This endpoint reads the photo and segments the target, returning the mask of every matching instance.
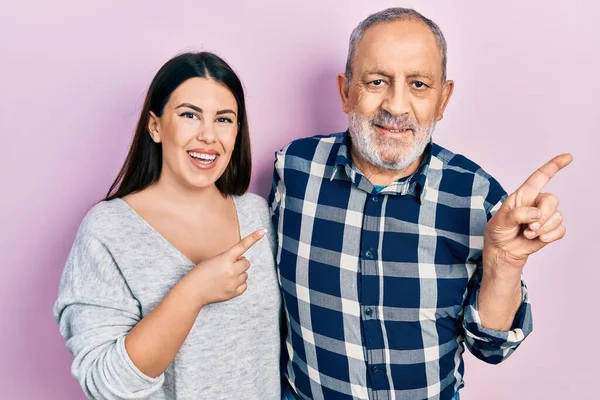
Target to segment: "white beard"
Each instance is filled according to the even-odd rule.
[[[360,157],[378,169],[393,170],[404,170],[421,157],[432,136],[436,124],[435,120],[428,126],[423,128],[406,117],[395,118],[390,116],[374,118],[378,123],[382,118],[387,125],[410,127],[414,131],[405,134],[406,138],[396,138],[384,137],[376,131],[372,121],[352,110],[349,114],[349,131],[353,148]]]

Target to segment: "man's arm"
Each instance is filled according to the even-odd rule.
[[[531,310],[528,301],[526,288],[521,278],[523,269],[529,256],[549,244],[562,238],[566,232],[558,206],[558,199],[553,195],[540,192],[557,172],[569,164],[573,160],[570,154],[564,154],[553,159],[532,174],[518,190],[503,201],[498,202],[489,214],[490,218],[485,230],[483,254],[471,283],[463,317],[463,325],[467,345],[474,355],[483,360],[492,363],[497,363],[507,358],[532,330]]]
[[[497,302],[502,302],[501,308],[508,314],[503,317],[510,319],[507,324],[498,329],[483,322],[480,311],[482,284],[485,268],[485,262],[482,257],[476,260],[477,267],[468,287],[468,292],[465,304],[462,325],[464,331],[465,343],[470,352],[478,358],[488,363],[497,364],[509,357],[532,331],[532,318],[531,307],[528,301],[527,288],[519,275],[518,280],[518,298],[507,297]],[[485,200],[486,208],[486,221],[490,220],[500,208],[506,196],[505,192],[496,181],[492,180],[490,184],[490,188]]]
[[[564,154],[555,158],[540,168],[525,181],[518,190],[507,198],[486,226],[484,237],[483,262],[483,273],[478,303],[482,324],[487,327],[498,330],[509,330],[515,315],[521,301],[521,275],[529,256],[547,245],[564,237],[566,230],[562,222],[562,216],[558,209],[558,198],[551,194],[540,192],[543,188],[557,172],[568,165],[573,160],[570,154]]]
[[[272,183],[270,193],[268,197],[268,203],[272,219],[273,225],[277,234],[279,233],[280,205],[282,196],[285,189],[284,183],[282,178],[283,166],[283,155],[282,151],[278,151],[275,155]]]

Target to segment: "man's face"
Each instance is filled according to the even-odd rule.
[[[342,73],[338,78],[344,113],[349,113],[349,129],[352,140],[353,152],[370,164],[377,168],[391,170],[402,170],[418,162],[433,132],[436,122],[442,119],[444,110],[453,88],[451,80],[442,85],[442,56],[434,34],[423,22],[411,19],[377,24],[368,29],[357,46],[354,59],[352,81],[348,82]]]

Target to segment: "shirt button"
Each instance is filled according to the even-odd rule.
[[[365,311],[365,313],[369,318],[372,314],[372,310],[371,308],[367,308]]]
[[[380,372],[380,368],[376,366],[372,366],[371,369],[371,370],[373,373],[377,373]]]
[[[372,259],[374,258],[374,254],[372,250],[368,249],[365,253],[366,258],[368,259]]]
[[[373,202],[377,203],[379,200],[379,196],[373,196],[372,199]]]

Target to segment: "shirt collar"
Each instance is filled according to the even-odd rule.
[[[367,180],[362,174],[353,164],[350,152],[351,145],[349,133],[347,130],[343,135],[335,159],[334,168],[331,169],[330,180],[337,179],[350,180],[356,187],[369,193],[375,193],[376,191],[372,183]],[[392,183],[380,192],[381,194],[402,195],[408,194],[417,197],[422,202],[425,197],[428,181],[427,177],[430,167],[432,156],[431,150],[433,145],[430,141],[424,152],[425,156],[416,172],[410,176],[398,180]]]

